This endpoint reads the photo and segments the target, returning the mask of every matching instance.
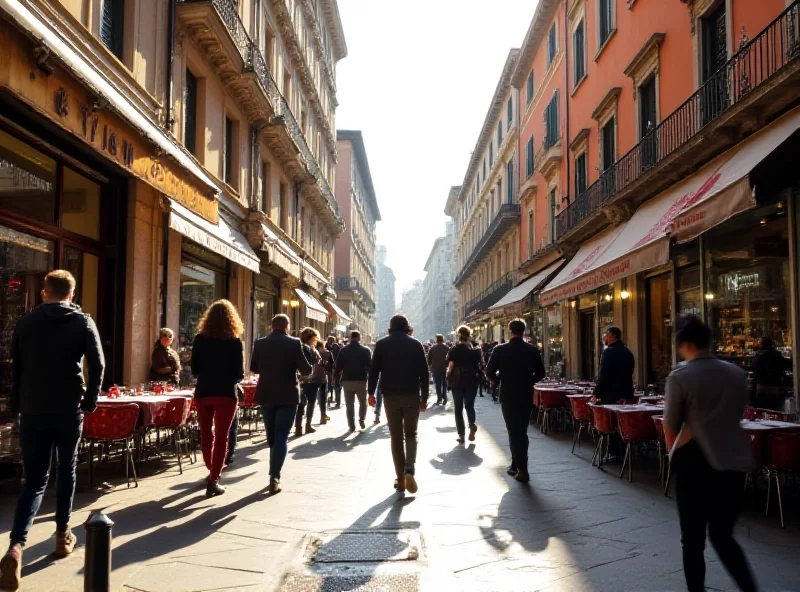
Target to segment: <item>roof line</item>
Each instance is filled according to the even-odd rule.
[[[564,0],[539,0],[538,4],[524,39],[518,61],[510,83],[516,88],[522,88],[526,77],[531,68],[531,64],[538,50],[539,46],[547,33],[547,26],[552,20],[558,6]]]
[[[380,221],[381,217],[374,188],[369,164],[361,130],[337,130],[337,140],[341,139],[350,141],[353,145],[357,160],[367,188],[367,200],[372,210],[375,221]]]

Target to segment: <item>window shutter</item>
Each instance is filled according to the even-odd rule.
[[[197,124],[197,100],[198,82],[196,77],[187,68],[186,73],[186,83],[184,91],[184,145],[192,154],[197,155],[196,150]]]
[[[102,10],[100,28],[100,36],[103,43],[110,51],[120,59],[122,59],[123,19],[124,11],[124,0],[104,0],[102,4]]]

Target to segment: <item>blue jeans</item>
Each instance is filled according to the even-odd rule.
[[[280,479],[281,470],[286,459],[288,448],[288,441],[298,408],[298,405],[282,405],[274,407],[262,407],[262,412],[267,435],[267,440],[270,447],[270,465],[269,469],[270,477],[274,479]]]
[[[56,525],[59,532],[65,532],[69,526],[76,481],[76,462],[78,446],[81,438],[83,425],[83,415],[76,410],[76,414],[24,415],[21,420],[20,433],[23,465],[26,477],[24,489],[17,506],[10,538],[13,543],[25,544],[29,530],[40,507],[48,482],[53,451],[55,447],[58,463],[56,489]]]
[[[453,388],[452,393],[455,406],[454,410],[457,429],[457,432],[462,436],[465,432],[465,427],[463,413],[465,407],[470,428],[475,425],[476,417],[474,406],[475,400],[477,393],[477,385],[470,388]]]
[[[447,402],[447,393],[446,372],[435,372],[431,375],[433,376],[433,381],[437,395],[437,402],[442,401]]]

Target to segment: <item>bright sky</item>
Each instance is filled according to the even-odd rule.
[[[396,3],[386,0],[338,0],[349,55],[337,67],[337,128],[362,130],[382,219],[377,228],[378,243],[388,246],[388,263],[397,276],[397,305],[402,291],[410,287],[414,280],[424,277],[424,266],[435,238],[444,234],[447,217],[442,213],[450,187],[461,183],[510,48],[521,46],[538,0],[411,0]]]

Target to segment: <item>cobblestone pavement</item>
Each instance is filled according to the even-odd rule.
[[[632,484],[609,468],[608,474],[590,466],[591,447],[587,442],[571,456],[569,434],[542,435],[531,425],[531,483],[526,487],[506,477],[507,447],[499,406],[479,398],[477,442],[458,445],[451,410],[432,409],[422,415],[417,473],[420,486],[417,496],[395,494],[387,425],[370,426],[366,432],[348,435],[343,411],[332,410],[332,421],[314,434],[292,440],[283,479],[284,491],[273,498],[266,494],[268,453],[261,435],[245,436],[235,462],[223,476],[228,493],[207,501],[202,484],[206,471],[197,463],[180,475],[172,458],[145,463],[139,489],[125,487],[123,467],[117,464],[99,467],[97,482],[109,482],[88,491],[85,471],[81,470],[73,524],[81,524],[92,511],[103,510],[114,520],[113,589],[135,591],[278,590],[302,592],[449,590],[454,591],[664,591],[684,589],[675,503],[661,494],[654,468],[637,463]],[[748,506],[738,532],[764,590],[800,590],[796,558],[800,550],[800,515],[791,513],[785,532],[775,516],[763,517],[763,492]],[[75,528],[81,546],[66,560],[53,559],[53,500],[50,488],[25,555],[24,590],[82,590],[83,528]],[[732,591],[733,585],[709,549],[708,588]],[[16,493],[4,482],[0,491],[0,528],[9,529]]]

